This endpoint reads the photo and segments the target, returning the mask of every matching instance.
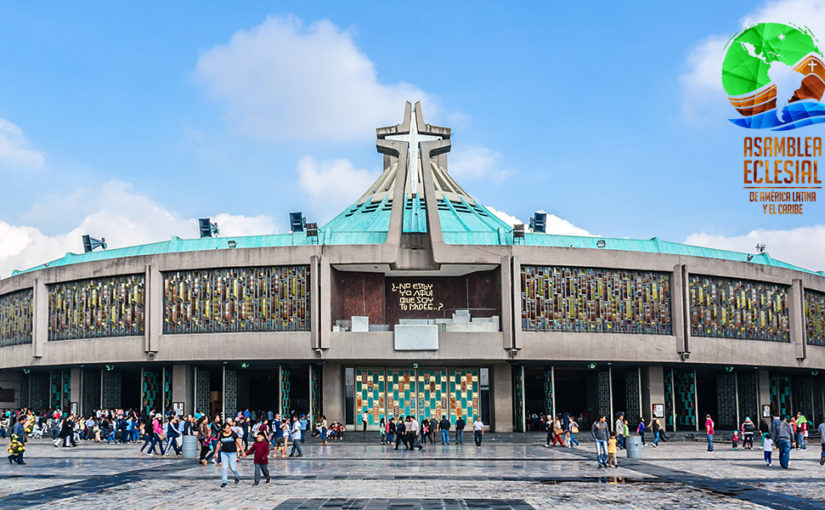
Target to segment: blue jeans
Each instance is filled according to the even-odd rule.
[[[797,433],[797,438],[796,445],[797,443],[797,448],[802,449],[806,449],[806,443],[804,435],[804,433],[802,430],[798,430]]]
[[[463,446],[463,435],[464,431],[465,430],[461,429],[460,430],[456,430],[456,436],[455,440],[456,444],[462,444]]]
[[[229,452],[221,454],[225,461],[221,465],[221,480],[224,485],[228,482],[228,469],[231,469],[235,476],[235,479],[240,479],[240,475],[238,471],[236,462],[237,458],[237,452]]]
[[[706,434],[707,438],[708,446],[708,451],[712,452],[713,450],[713,435],[711,434]]]
[[[297,455],[302,455],[302,450],[301,450],[299,438],[294,438],[292,444],[292,449],[289,456],[293,456],[296,452],[297,449]]]
[[[788,468],[791,445],[790,441],[786,440],[777,440],[777,446],[779,450],[779,458],[780,464],[782,468]]]
[[[388,435],[388,443],[394,443],[394,438],[395,434],[392,432],[391,431]]]
[[[576,438],[576,434],[571,433],[570,436],[570,442],[571,448],[574,443],[578,446],[580,445],[580,443]]]
[[[449,434],[448,430],[441,429],[441,438],[442,444],[446,444],[449,445]]]
[[[148,453],[154,453],[156,444],[157,446],[160,442],[159,434],[154,433],[150,435],[147,435],[143,446],[142,446],[140,450],[142,453],[145,447],[149,446]]]
[[[482,431],[478,430],[477,430],[475,431],[474,432],[474,439],[475,443],[477,446],[481,446],[483,435]]]
[[[658,445],[660,434],[659,432],[654,432],[654,439],[653,443],[654,445]]]
[[[597,459],[600,466],[606,466],[608,454],[607,453],[607,440],[596,440]]]

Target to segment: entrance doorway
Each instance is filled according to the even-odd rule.
[[[696,370],[696,383],[698,418],[699,429],[704,431],[705,416],[710,414],[717,428],[723,426],[722,420],[720,420],[718,405],[717,384],[715,371],[710,371]]]
[[[120,371],[121,375],[120,396],[120,404],[123,409],[129,409],[138,410],[141,406],[141,378],[140,369],[135,369],[127,368]]]
[[[597,372],[590,370],[556,368],[554,372],[556,409],[555,414],[568,413],[572,416],[577,417],[581,415],[583,419],[579,422],[580,428],[588,428],[598,412],[597,387]]]
[[[256,411],[265,411],[280,412],[279,383],[279,377],[278,366],[274,367],[239,371],[239,384],[238,406],[239,410],[249,409]]]

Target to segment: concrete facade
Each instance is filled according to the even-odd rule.
[[[557,364],[620,363],[643,367],[642,416],[650,420],[652,404],[666,402],[663,367],[686,369],[730,365],[759,367],[758,403],[770,402],[768,371],[780,369],[811,373],[825,370],[825,348],[805,343],[804,290],[825,291],[825,276],[753,263],[692,256],[614,250],[513,245],[499,246],[445,244],[439,217],[436,183],[432,171],[423,170],[422,193],[426,199],[427,246],[410,249],[402,231],[406,187],[411,178],[405,143],[385,138],[409,128],[410,108],[402,125],[379,129],[378,151],[400,170],[391,190],[392,208],[386,243],[375,245],[314,245],[179,252],[95,261],[45,268],[0,280],[0,296],[29,287],[34,290],[32,343],[0,348],[0,376],[4,382],[28,370],[71,369],[71,402],[81,400],[80,366],[171,367],[173,402],[185,402],[187,413],[194,409],[193,366],[201,364],[236,367],[237,362],[269,361],[280,364],[323,365],[322,397],[324,414],[339,421],[346,413],[344,368],[358,366],[440,366],[489,367],[492,379],[490,413],[497,431],[514,429],[512,364],[553,366]],[[500,332],[439,332],[437,350],[395,350],[393,331],[333,332],[331,282],[333,267],[338,271],[363,271],[366,264],[387,277],[400,274],[438,276],[448,267],[495,268],[500,274]],[[521,329],[521,267],[527,265],[567,266],[666,272],[671,275],[672,289],[672,335],[539,332]],[[174,271],[279,265],[309,265],[312,271],[310,331],[164,335],[163,273]],[[726,338],[691,337],[688,280],[691,275],[706,275],[789,286],[790,343]],[[146,289],[144,336],[49,341],[49,285],[97,277],[144,273]],[[420,142],[422,169],[441,161],[444,169],[450,146],[449,129],[443,140]],[[445,136],[444,128],[428,125],[418,118],[419,131]]]

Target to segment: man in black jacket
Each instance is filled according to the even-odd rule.
[[[455,426],[455,441],[457,445],[463,445],[463,434],[466,423],[462,417],[458,417]]]
[[[450,445],[449,438],[449,430],[451,425],[449,420],[447,420],[446,416],[442,416],[442,418],[439,424],[439,428],[441,431],[442,440],[441,443],[443,445]]]
[[[403,418],[400,418],[397,423],[396,428],[397,437],[396,442],[395,448],[397,451],[399,444],[403,441],[405,445],[405,449],[407,449],[406,444],[407,441],[405,424]]]

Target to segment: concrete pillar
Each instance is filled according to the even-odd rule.
[[[492,365],[492,371],[493,379],[491,389],[491,395],[493,430],[496,432],[513,432],[513,400],[512,369],[511,365],[507,363]]]
[[[804,304],[804,291],[800,279],[794,279],[790,288],[789,297],[790,333],[790,341],[794,345],[797,359],[802,360],[806,358]]]
[[[320,308],[319,303],[321,286],[319,284],[320,279],[319,266],[319,256],[313,255],[310,260],[310,336],[312,349],[320,348],[319,329],[320,331],[319,310]]]
[[[501,280],[501,306],[500,325],[502,333],[503,345],[503,349],[510,349],[514,347],[513,340],[513,324],[515,320],[515,316],[513,312],[513,298],[508,290],[514,287],[511,270],[511,262],[510,257],[504,256],[501,260],[500,270]]]
[[[328,349],[330,346],[330,341],[332,328],[331,309],[332,304],[331,293],[331,266],[326,260],[322,259],[319,264],[320,282],[320,288],[326,291],[319,295],[320,300],[319,307],[319,344],[321,349]]]
[[[145,337],[144,350],[147,352],[158,352],[160,345],[160,339],[163,329],[163,277],[157,266],[150,265],[146,265],[145,274],[145,287],[144,291],[145,301],[145,318],[144,333]]]
[[[665,398],[664,371],[662,366],[650,366],[642,368],[642,398],[643,404],[642,415],[647,422],[653,417],[652,408],[653,404],[665,404]],[[661,423],[664,427],[664,416]]]
[[[758,400],[757,400],[759,407],[758,411],[760,420],[763,418],[762,413],[762,405],[772,405],[770,391],[770,375],[768,370],[759,369],[758,372],[757,386]]]
[[[43,280],[38,278],[34,280],[33,293],[33,312],[32,353],[33,357],[38,358],[43,356],[44,347],[48,339],[48,290]]]
[[[69,411],[78,412],[82,409],[82,368],[72,368],[70,371],[70,394]],[[76,404],[76,408],[72,407]]]
[[[194,411],[194,384],[193,367],[185,365],[173,365],[172,370],[172,382],[171,386],[172,392],[172,401],[173,405],[180,402],[184,403],[184,414],[192,414]]]
[[[513,332],[512,343],[512,347],[516,349],[521,349],[522,322],[521,317],[522,312],[521,291],[521,264],[518,257],[512,257],[512,275],[510,283],[512,290],[512,294],[509,299],[512,299],[512,323],[511,327]]]
[[[671,275],[671,307],[672,315],[671,319],[672,327],[672,331],[676,340],[676,349],[677,353],[682,353],[688,351],[686,339],[687,332],[686,325],[689,325],[689,312],[686,306],[687,301],[685,291],[687,285],[685,265],[677,264],[674,269]]]
[[[343,366],[339,364],[327,363],[322,366],[323,373],[322,378],[322,401],[323,411],[329,422],[334,421],[345,423],[346,416],[345,403],[345,383]]]

